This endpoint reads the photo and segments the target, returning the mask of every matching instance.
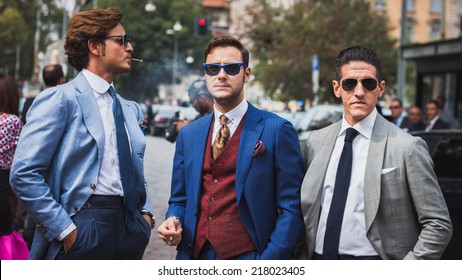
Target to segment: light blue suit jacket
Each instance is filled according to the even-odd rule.
[[[96,185],[104,154],[104,130],[98,106],[92,89],[81,72],[77,77],[68,83],[43,91],[35,100],[28,113],[27,122],[22,131],[11,169],[10,184],[28,211],[32,220],[38,224],[35,234],[29,259],[54,259],[63,244],[56,239],[58,235],[72,223],[71,217],[77,213],[92,194]],[[150,210],[149,200],[147,200],[147,186],[144,178],[143,161],[146,142],[138,123],[144,117],[140,108],[134,101],[127,101],[118,96],[123,109],[125,124],[130,140],[132,161],[135,169],[136,188],[140,196],[140,209]]]
[[[300,204],[300,188],[304,175],[303,164],[297,134],[289,122],[269,112],[261,111],[249,104],[242,130],[237,161],[235,186],[238,211],[245,227],[261,259],[288,259],[296,244],[296,240],[303,227]],[[200,197],[205,149],[213,114],[210,114],[184,127],[180,132],[176,147],[173,170],[171,196],[166,217],[175,216],[179,218],[183,229],[182,241],[178,246],[177,259],[191,259],[192,249],[200,204]],[[263,154],[253,157],[254,149],[258,140],[262,141],[266,148]]]

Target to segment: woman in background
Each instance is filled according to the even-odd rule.
[[[12,192],[9,182],[9,174],[11,165],[16,147],[22,127],[22,125],[19,114],[19,92],[14,79],[7,74],[0,74],[0,260],[15,259],[27,259],[28,253],[27,247],[21,235],[12,229],[12,217],[10,199]]]

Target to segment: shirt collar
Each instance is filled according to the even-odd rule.
[[[369,139],[371,138],[372,132],[376,118],[378,113],[375,107],[374,109],[370,114],[360,121],[353,126],[354,130],[355,129],[362,135],[366,138]],[[342,125],[339,133],[338,136],[345,134],[346,129],[352,126],[347,123],[344,117],[342,120]]]
[[[91,88],[93,89],[93,91],[99,95],[105,94],[108,90],[110,86],[114,87],[113,83],[109,84],[106,80],[84,68],[83,70],[82,68],[82,73],[85,77],[89,83]]]
[[[225,114],[229,121],[228,123],[231,123],[237,126],[240,122],[245,114],[248,108],[248,104],[246,100],[244,98],[239,105],[234,108],[230,111],[226,113]],[[215,123],[220,123],[219,117],[223,114],[223,113],[218,110],[214,104],[214,113]]]

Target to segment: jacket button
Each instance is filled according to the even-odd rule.
[[[208,238],[204,235],[202,236],[203,240],[206,240]]]
[[[90,188],[94,190],[96,188],[96,184],[92,183],[90,184]]]
[[[84,204],[83,207],[84,208],[90,208],[90,202],[89,204],[88,202]]]
[[[209,215],[208,220],[211,221],[212,219],[211,215],[210,217]]]
[[[215,183],[219,182],[217,181],[219,180],[215,178],[213,181]]]
[[[78,208],[74,207],[73,210],[74,213],[77,213],[78,212]]]

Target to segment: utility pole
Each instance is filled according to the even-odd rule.
[[[405,61],[402,56],[402,47],[406,44],[407,34],[407,0],[402,0],[402,9],[401,22],[401,26],[400,45],[398,51],[398,58],[397,81],[397,97],[402,100],[405,92],[406,65]]]

